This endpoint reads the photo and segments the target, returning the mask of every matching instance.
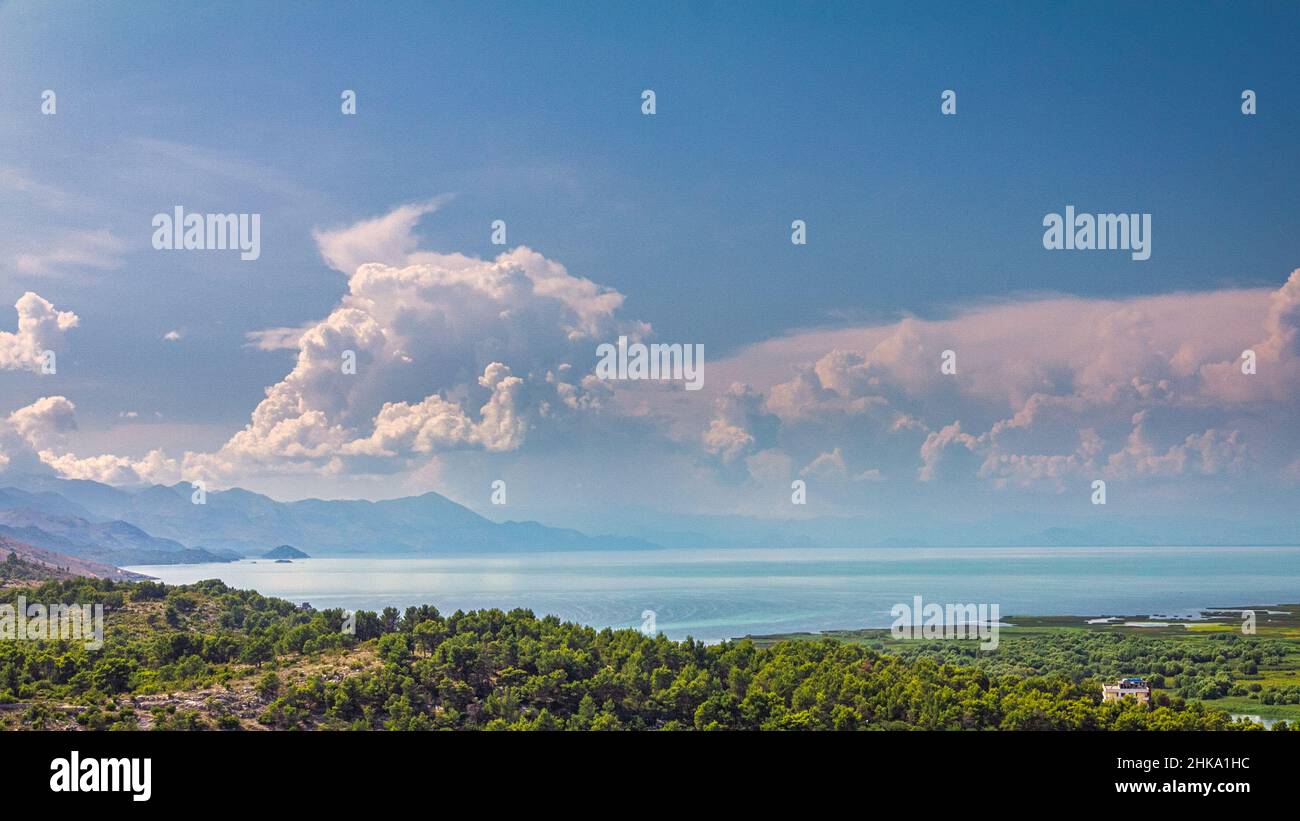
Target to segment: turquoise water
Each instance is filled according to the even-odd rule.
[[[926,602],[998,604],[1003,618],[1015,614],[1142,615],[1193,615],[1200,608],[1300,602],[1300,548],[1159,548],[881,548],[859,549],[664,550],[457,556],[425,559],[309,559],[281,565],[266,560],[219,564],[143,566],[129,568],[174,584],[218,577],[230,585],[323,608],[372,609],[430,603],[443,610],[522,607],[595,626],[641,627],[643,611],[654,610],[657,629],[674,639],[692,635],[707,642],[749,634],[890,626],[890,607],[920,594]]]

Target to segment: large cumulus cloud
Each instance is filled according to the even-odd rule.
[[[249,334],[254,345],[265,350],[294,349],[293,367],[252,411],[248,423],[215,452],[187,452],[180,461],[186,478],[230,482],[253,473],[383,472],[413,469],[436,452],[460,449],[502,452],[520,449],[540,419],[590,411],[608,391],[589,379],[596,344],[621,334],[644,335],[650,326],[617,318],[623,295],[568,272],[562,265],[523,245],[491,259],[417,251],[412,231],[421,216],[437,208],[438,201],[402,206],[388,215],[315,235],[323,259],[348,275],[347,291],[329,315],[304,327],[268,329]],[[81,459],[66,453],[49,461],[68,474],[87,475],[102,465],[120,472],[124,461],[118,457]]]

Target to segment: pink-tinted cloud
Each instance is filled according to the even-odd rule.
[[[968,454],[961,470],[996,484],[1056,488],[1075,476],[1139,478],[1231,474],[1260,470],[1279,473],[1278,454],[1296,446],[1297,394],[1300,389],[1300,269],[1278,289],[1238,289],[1109,300],[1064,297],[978,306],[941,321],[907,318],[891,325],[800,332],[754,345],[710,366],[716,379],[743,376],[762,401],[761,409],[781,419],[781,440],[841,437],[850,430],[858,441],[884,448],[890,437],[911,442],[916,476],[923,481],[938,478],[941,466],[956,453]],[[1240,353],[1250,347],[1257,353],[1257,373],[1242,373]],[[943,351],[955,354],[956,374],[941,372]],[[739,442],[748,431],[742,423],[728,433]],[[848,462],[845,475],[865,467]]]

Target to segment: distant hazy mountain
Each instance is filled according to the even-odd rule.
[[[162,564],[192,562],[226,561],[232,558],[208,551],[191,549],[176,541],[156,538],[135,526],[123,521],[93,522],[77,516],[60,516],[29,508],[0,509],[0,534],[33,546],[91,561],[116,566],[135,564]]]
[[[270,559],[306,559],[311,557],[308,554],[289,545],[281,545],[263,554],[261,558]]]
[[[0,511],[19,510],[25,509],[38,510],[49,515],[73,517],[78,517],[88,520],[98,520],[98,518],[83,507],[54,492],[46,491],[31,493],[14,488],[0,489]]]
[[[592,537],[575,530],[548,527],[534,522],[493,522],[436,493],[379,502],[355,500],[312,500],[284,503],[239,488],[208,492],[204,504],[193,504],[190,484],[117,488],[85,480],[63,480],[44,475],[4,479],[16,486],[15,498],[37,506],[26,510],[75,512],[85,525],[101,522],[129,523],[144,534],[176,546],[212,551],[234,551],[246,555],[262,553],[268,543],[298,545],[314,556],[356,554],[399,556],[425,555],[455,551],[502,551],[643,548],[655,546],[645,540],[625,537]]]
[[[1114,546],[1255,546],[1300,544],[1300,510],[1287,522],[1266,522],[1211,516],[1194,517],[1159,515],[1061,516],[1034,510],[1008,511],[985,517],[954,517],[917,514],[795,518],[694,514],[672,515],[647,507],[621,507],[616,510],[596,509],[556,511],[554,515],[584,530],[606,532],[647,540],[667,548],[766,548],[953,547],[976,546],[1026,547]]]

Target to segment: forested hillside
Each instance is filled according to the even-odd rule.
[[[633,630],[597,630],[518,610],[441,614],[433,606],[357,614],[350,634],[344,611],[307,609],[212,581],[182,587],[75,578],[24,590],[28,601],[105,603],[106,644],[95,652],[74,641],[0,641],[0,724],[12,728],[46,727],[236,729],[240,728],[613,730],[618,729],[1220,729],[1234,727],[1226,713],[1162,695],[1157,706],[1100,703],[1097,682],[1062,669],[1042,675],[997,672],[927,657],[906,658],[839,641],[786,641],[762,648],[747,640],[714,645],[647,637]],[[18,592],[0,591],[0,601],[13,601]]]

